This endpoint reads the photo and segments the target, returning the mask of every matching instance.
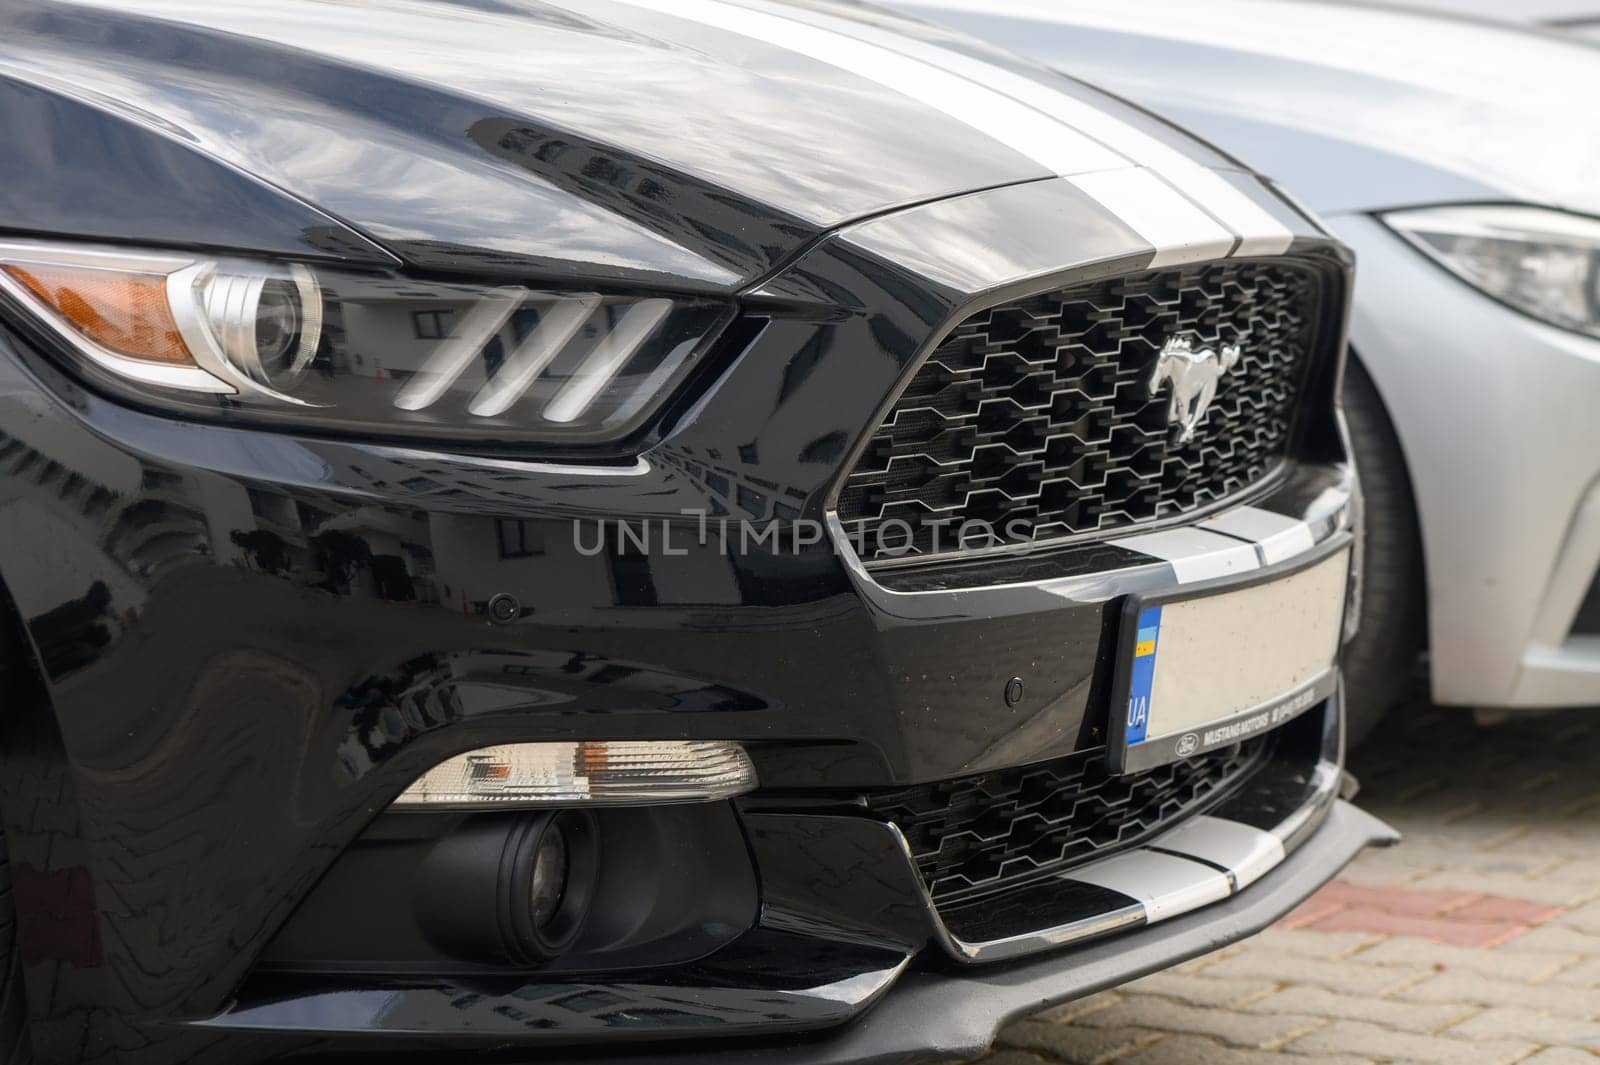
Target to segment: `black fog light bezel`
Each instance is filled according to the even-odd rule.
[[[567,952],[582,934],[594,896],[598,865],[597,833],[592,813],[570,810],[531,816],[511,836],[503,853],[500,909],[509,957],[515,961],[529,964],[549,960]],[[552,915],[542,925],[535,920],[534,886],[541,847],[550,833],[560,833],[564,840],[566,864],[560,898]]]

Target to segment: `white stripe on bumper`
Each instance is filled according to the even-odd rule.
[[[1195,527],[1181,527],[1109,541],[1112,545],[1170,562],[1178,583],[1193,583],[1241,573],[1260,568],[1261,563],[1254,545],[1242,542],[1238,539]]]
[[[1311,550],[1319,540],[1314,530],[1306,521],[1248,505],[1236,507],[1196,524],[1110,540],[1113,545],[1169,562],[1177,582],[1183,584],[1209,580],[1277,564]]]
[[[1283,842],[1271,833],[1233,821],[1202,814],[1189,820],[1161,836],[1152,846],[1161,851],[1189,857],[1226,870],[1236,892],[1259,879],[1283,860],[1286,854]]]
[[[1066,875],[1062,879],[1097,885],[1134,899],[1143,906],[1148,924],[1174,917],[1229,896],[1233,890],[1228,875],[1218,870],[1189,859],[1140,848],[1089,864]]]

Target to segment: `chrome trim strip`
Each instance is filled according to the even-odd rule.
[[[959,588],[906,591],[883,586],[856,553],[842,522],[831,508],[824,516],[837,553],[858,591],[884,613],[900,619],[942,618],[956,611],[983,613],[986,599],[1004,596],[1006,610],[1057,608],[1066,603],[1100,603],[1121,595],[1143,593],[1252,571],[1296,557],[1317,547],[1348,528],[1350,511],[1346,504],[1323,506],[1312,520],[1282,518],[1290,524],[1276,528],[1263,540],[1247,542],[1240,536],[1209,530],[1204,526],[1183,526],[1106,541],[1148,557],[1150,561],[1119,568],[1049,579]],[[1304,543],[1303,549],[1284,554],[1288,546]],[[1341,491],[1340,498],[1347,504],[1350,495]]]
[[[1148,924],[1147,907],[1136,899],[1136,904],[1062,925],[1038,931],[990,941],[968,942],[946,932],[944,946],[959,959],[966,962],[989,962],[1000,961],[1103,936]],[[939,928],[945,928],[935,911],[934,918]]]
[[[436,450],[427,450],[378,445],[369,445],[367,451],[385,458],[409,461],[425,460],[430,462],[453,461],[479,468],[490,468],[536,476],[589,477],[637,477],[649,473],[652,467],[647,459],[641,456],[628,465],[586,465],[507,459],[476,455],[456,455]]]
[[[1343,774],[1342,766],[1334,762],[1323,760],[1314,768],[1308,788],[1309,799],[1270,830],[1283,844],[1286,850],[1293,850],[1320,822],[1320,816],[1337,797]]]

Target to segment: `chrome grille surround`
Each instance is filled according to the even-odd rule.
[[[920,559],[998,545],[1077,540],[1180,520],[1237,499],[1268,482],[1288,458],[1304,386],[1322,334],[1323,287],[1315,266],[1290,259],[1219,261],[1071,285],[977,311],[958,324],[921,363],[857,457],[837,496],[836,513],[858,555],[869,565]],[[1243,357],[1221,381],[1215,398],[1190,442],[1179,444],[1168,419],[1168,396],[1149,389],[1150,374],[1167,339],[1188,338],[1198,347],[1240,343]],[[954,533],[964,522],[986,522],[996,538],[960,543]]]

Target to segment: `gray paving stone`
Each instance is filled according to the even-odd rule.
[[[1456,1021],[1473,1012],[1476,1007],[1458,1002],[1437,1004],[1393,1000],[1342,994],[1321,988],[1299,986],[1284,989],[1271,996],[1241,1007],[1242,1012],[1273,1014],[1288,1014],[1321,1018],[1335,1018],[1366,1021],[1409,1032],[1427,1033]]]
[[[1565,955],[1578,954],[1600,958],[1600,937],[1563,924],[1552,923],[1538,926],[1505,944],[1508,949],[1523,951],[1545,951]]]
[[[1562,1017],[1521,1007],[1502,1006],[1490,1008],[1448,1029],[1444,1034],[1474,1039],[1521,1039],[1537,1043],[1600,1049],[1600,1022]]]
[[[1569,911],[1552,921],[1552,925],[1558,925],[1572,927],[1591,935],[1600,936],[1600,899],[1595,899]],[[1588,874],[1594,878],[1588,881],[1600,890],[1600,868],[1595,868]],[[1600,827],[1596,827],[1595,832],[1600,836]]]
[[[1570,960],[1573,952],[1529,951],[1519,939],[1491,949],[1461,948],[1408,937],[1392,937],[1360,953],[1349,961],[1380,968],[1403,967],[1410,971],[1463,969],[1499,978],[1526,981],[1542,977]]]
[[[1358,995],[1377,996],[1410,978],[1423,976],[1434,969],[1431,961],[1414,960],[1407,962],[1392,959],[1386,965],[1368,962],[1368,955],[1378,948],[1374,947],[1353,958],[1337,962],[1247,951],[1224,960],[1204,971],[1208,975],[1245,980],[1269,980],[1292,984],[1307,984]]]
[[[1550,983],[1576,986],[1584,988],[1600,988],[1600,959],[1586,959],[1571,967],[1560,971],[1550,978]]]
[[[1561,1016],[1588,1020],[1600,1011],[1600,995],[1590,989],[1553,981],[1541,984],[1519,983],[1508,980],[1498,980],[1482,974],[1463,971],[1444,971],[1397,993],[1395,998],[1407,1001],[1462,1005],[1494,1006],[1506,1005],[1546,1011]]]
[[[1116,1065],[1311,1065],[1303,1059],[1291,1058],[1279,1052],[1243,1049],[1227,1046],[1200,1036],[1176,1035],[1119,1060]],[[1359,1056],[1327,1055],[1314,1059],[1316,1065],[1367,1065],[1371,1059]]]
[[[1563,1047],[1548,1047],[1522,1060],[1518,1065],[1594,1065],[1598,1058],[1586,1051]]]
[[[1421,890],[1453,890],[1523,899],[1555,905],[1567,905],[1578,901],[1588,892],[1573,881],[1558,881],[1515,875],[1465,871],[1458,867],[1435,872],[1407,883],[1406,887]]]
[[[1528,1053],[1535,1046],[1524,1040],[1469,1040],[1450,1037],[1397,1032],[1377,1025],[1358,1021],[1339,1020],[1293,1041],[1285,1048],[1299,1054],[1334,1053],[1384,1059],[1400,1058],[1437,1065],[1502,1065]]]
[[[1235,1046],[1258,1047],[1285,1039],[1297,1031],[1317,1022],[1320,1018],[1297,1015],[1254,1015],[1216,1008],[1202,1008],[1152,996],[1138,996],[1082,1018],[1076,1024],[1094,1027],[1119,1028],[1136,1028],[1210,1036]]]

